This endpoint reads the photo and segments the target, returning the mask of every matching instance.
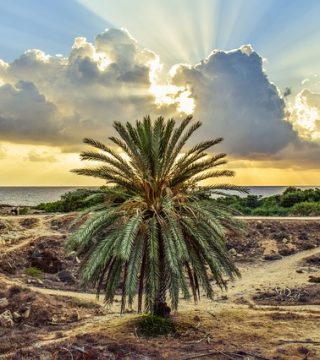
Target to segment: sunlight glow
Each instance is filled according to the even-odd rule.
[[[162,83],[161,78],[161,71],[163,67],[158,56],[156,58],[149,62],[150,70],[149,77],[151,85],[150,87],[150,91],[155,97],[155,104],[161,106],[162,104],[171,105],[176,105],[177,111],[183,113],[188,114],[192,114],[194,110],[195,106],[194,100],[191,93],[190,89],[186,86],[176,86],[169,83]],[[169,71],[171,76],[174,76],[175,67]]]
[[[291,109],[291,113],[290,122],[292,122],[293,128],[298,132],[300,137],[308,141],[320,142],[320,134],[319,127],[320,115],[319,109],[308,104],[306,96],[301,92],[296,96],[295,101]]]

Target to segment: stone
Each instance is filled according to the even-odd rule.
[[[312,283],[317,283],[317,284],[319,283],[320,285],[320,276],[315,276],[311,275],[310,274],[309,279],[308,281]]]
[[[41,250],[37,249],[36,251],[30,254],[29,253],[29,258],[30,264],[32,267],[36,267],[46,273],[56,273],[62,270],[63,265],[61,261],[55,252],[47,249]]]
[[[13,312],[12,315],[13,319],[15,322],[19,322],[22,318],[22,316],[17,312]]]
[[[65,283],[72,284],[74,284],[76,281],[74,277],[71,273],[71,272],[67,270],[63,270],[59,272],[58,275],[59,280]]]
[[[3,308],[9,305],[9,302],[7,298],[0,298],[0,308]]]
[[[271,255],[266,255],[264,256],[264,260],[271,261],[278,260],[282,259],[282,256],[278,254],[269,254]]]
[[[236,249],[232,248],[229,250],[229,254],[232,256],[236,256],[237,254],[237,253]]]
[[[81,319],[81,317],[78,311],[75,311],[77,312],[72,313],[70,317],[70,321],[75,322],[80,321]]]
[[[23,306],[22,308],[23,310],[21,312],[21,316],[25,319],[29,318],[31,311],[31,310],[30,306]]]
[[[8,328],[12,327],[14,324],[14,323],[11,311],[9,310],[7,310],[0,314],[0,326]]]
[[[294,254],[295,252],[296,254],[296,249],[292,247],[288,247],[286,246],[279,250],[279,254],[283,256],[289,256]]]

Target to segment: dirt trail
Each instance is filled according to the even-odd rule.
[[[0,255],[9,253],[17,250],[26,246],[31,242],[37,238],[43,236],[57,235],[61,234],[58,230],[53,230],[50,226],[50,221],[52,220],[52,216],[44,215],[33,216],[27,215],[25,216],[19,216],[15,217],[11,216],[1,216],[0,218],[8,227],[16,229],[12,232],[15,234],[14,241],[12,245],[7,243],[10,238],[8,237],[7,241],[3,241],[2,246],[0,243]],[[27,228],[23,227],[20,222],[24,219],[39,219],[35,227]],[[21,234],[21,237],[18,235]],[[5,238],[5,236],[2,237]]]
[[[228,305],[241,295],[248,298],[258,289],[280,287],[282,288],[300,286],[307,283],[309,273],[304,273],[300,274],[296,273],[297,265],[306,257],[316,254],[320,252],[320,247],[314,249],[303,251],[293,255],[277,260],[269,262],[262,262],[244,267],[240,267],[242,277],[234,282],[229,284],[229,288],[227,292],[221,293],[228,295]],[[86,301],[91,301],[103,303],[103,294],[98,301],[96,295],[88,293],[34,287],[30,285],[30,289],[48,295],[53,295],[77,298]],[[320,306],[316,305],[302,305],[300,306],[293,306],[281,307],[284,309],[298,310],[309,309],[320,310]],[[208,306],[216,308],[217,304],[203,299],[199,306],[204,307]],[[194,306],[193,302],[181,302],[182,308],[188,308]],[[110,310],[115,311],[119,311],[120,307],[120,302],[114,304]],[[262,307],[267,309],[267,306]]]
[[[256,263],[245,267],[239,267],[242,275],[241,279],[235,281],[230,287],[227,295],[231,297],[242,292],[245,294],[252,294],[258,288],[269,287],[290,287],[299,286],[307,283],[309,274],[307,272],[299,273],[296,272],[298,264],[306,257],[316,254],[320,252],[320,247],[318,247],[313,249],[300,252],[290,256],[284,257],[279,260],[269,261]]]

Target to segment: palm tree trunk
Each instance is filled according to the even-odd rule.
[[[166,276],[165,267],[165,263],[164,246],[163,239],[161,235],[161,234],[160,230],[158,233],[159,245],[159,262],[160,276],[159,287],[154,304],[155,304],[154,309],[154,314],[158,316],[165,317],[167,317],[170,313],[171,309],[167,306],[166,299],[167,280]]]

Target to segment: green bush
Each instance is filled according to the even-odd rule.
[[[29,209],[25,207],[24,207],[20,209],[19,214],[22,215],[27,215],[29,211]]]
[[[301,202],[304,201],[305,196],[303,191],[299,190],[298,191],[294,191],[283,194],[280,201],[281,206],[286,207],[286,208],[291,207],[296,204]]]
[[[303,216],[320,216],[320,202],[306,202],[308,201],[300,203],[294,205],[291,210],[290,212],[292,215]]]
[[[166,318],[158,316],[147,314],[149,315],[144,315],[139,318],[136,323],[137,334],[146,337],[154,337],[168,335],[172,335],[176,333],[176,329],[174,323],[170,318]]]
[[[254,216],[288,216],[289,212],[288,209],[280,207],[281,206],[273,206],[269,207],[260,207],[253,210],[251,214]]]
[[[88,208],[97,204],[101,203],[104,199],[103,194],[96,191],[97,190],[82,189],[78,189],[67,193],[61,196],[61,200],[49,203],[42,203],[37,206],[36,205],[36,209],[42,210],[46,212],[70,212]]]
[[[43,276],[43,271],[36,267],[28,267],[30,268],[25,268],[25,270],[24,271],[26,275],[36,278],[42,278]]]

